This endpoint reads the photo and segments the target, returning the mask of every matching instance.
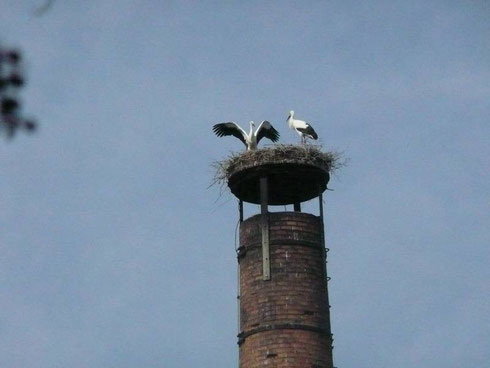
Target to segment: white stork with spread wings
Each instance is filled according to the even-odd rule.
[[[305,122],[305,121],[294,119],[294,112],[295,111],[291,110],[287,119],[288,124],[291,129],[295,129],[300,136],[301,137],[301,141],[304,145],[306,142],[306,138],[310,138],[316,140],[318,139],[318,135],[310,124]]]
[[[268,121],[263,121],[254,132],[255,123],[251,120],[250,125],[250,129],[248,134],[237,124],[234,122],[229,122],[217,124],[213,126],[214,133],[219,137],[233,135],[242,141],[245,145],[248,151],[257,149],[257,145],[262,138],[267,138],[274,142],[278,141],[280,134]]]

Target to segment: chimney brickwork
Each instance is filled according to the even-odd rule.
[[[278,367],[299,368],[332,368],[332,340],[327,287],[326,256],[324,245],[323,223],[321,218],[310,214],[298,212],[268,212],[269,224],[271,280],[263,280],[262,251],[261,215],[254,216],[242,222],[240,228],[240,245],[238,256],[240,271],[240,332],[238,336],[240,368]]]

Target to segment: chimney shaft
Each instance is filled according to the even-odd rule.
[[[330,169],[335,165],[336,157],[333,152],[322,152],[318,147],[307,145],[279,145],[275,147],[249,152],[229,158],[223,165],[230,190],[240,200],[240,246],[238,250],[239,274],[239,320],[240,330],[238,336],[240,368],[259,368],[263,367],[288,368],[333,368],[332,351],[332,339],[328,298],[323,216],[323,194],[330,178]],[[301,212],[301,203],[319,197],[320,217]],[[262,212],[243,221],[243,202],[259,204]],[[269,212],[267,207],[271,206],[294,205],[294,212]]]
[[[270,280],[263,280],[263,273],[261,215],[256,215],[242,222],[240,228],[240,245],[238,256],[240,271],[240,332],[238,336],[240,368],[276,367],[303,368],[333,368],[332,345],[326,271],[326,254],[324,246],[322,218],[310,214],[298,212],[268,212],[269,222],[270,256]]]

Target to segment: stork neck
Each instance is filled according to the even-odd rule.
[[[253,135],[253,124],[251,121],[250,124],[249,137],[252,137]]]

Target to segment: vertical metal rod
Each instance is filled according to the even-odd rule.
[[[301,203],[299,202],[295,203],[294,204],[294,211],[297,212],[301,212]]]
[[[241,292],[240,281],[241,277],[240,266],[240,260],[238,256],[237,259],[237,317],[238,315],[237,322],[237,333],[240,334],[241,332]],[[243,202],[240,198],[239,203],[239,221],[240,227],[243,220],[244,215],[243,212]],[[240,358],[239,356],[237,357],[238,361],[238,366],[240,363]],[[240,243],[239,248],[241,245]]]
[[[322,256],[324,263],[324,269],[323,267],[325,284],[326,294],[326,300],[327,308],[330,308],[328,290],[328,280],[329,280],[327,268],[327,250],[325,246],[324,216],[323,205],[323,197],[322,192],[320,187],[319,190],[319,208],[320,216],[319,214],[321,225],[322,247]],[[330,313],[330,309],[328,313],[327,328],[331,336],[330,345],[330,366],[334,367],[333,366],[333,357],[332,353],[333,347],[333,340],[331,330]]]
[[[237,325],[238,335],[241,331],[241,302],[240,298],[241,298],[240,278],[240,262],[238,259],[237,274],[237,316],[238,314],[237,323],[238,327]]]
[[[241,333],[241,297],[240,278],[241,278],[240,271],[240,261],[241,260],[237,259],[238,263],[237,268],[237,316],[238,314],[237,323],[237,335]],[[238,366],[240,363],[240,358],[239,356],[237,357],[238,361]]]
[[[261,214],[262,245],[263,269],[263,280],[270,280],[270,260],[269,237],[268,204],[268,188],[267,177],[261,177],[260,180]]]
[[[243,222],[243,201],[241,200],[239,200],[239,219],[240,223]]]
[[[319,198],[319,206],[320,218],[323,224],[324,217],[323,214],[323,196],[321,192],[320,191]]]

